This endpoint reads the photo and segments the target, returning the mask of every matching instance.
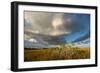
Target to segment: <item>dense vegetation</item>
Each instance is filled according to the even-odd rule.
[[[68,46],[67,47],[63,45],[59,46],[61,47],[51,48],[46,48],[42,49],[44,48],[36,49],[32,48],[34,49],[27,48],[27,50],[25,47],[24,56],[24,61],[40,61],[55,60],[66,60],[81,59],[86,59],[90,58],[90,48],[80,48],[76,47]]]

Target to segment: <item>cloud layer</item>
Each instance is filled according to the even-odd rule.
[[[60,13],[44,12],[33,12],[25,11],[24,14],[24,21],[25,25],[24,23],[25,30],[24,28],[25,36],[25,47],[27,47],[28,42],[33,42],[31,43],[36,44],[34,43],[39,44],[43,46],[44,44],[44,46],[51,45],[58,45],[62,43],[65,44],[70,43],[74,43],[83,41],[90,38],[90,15],[88,14],[71,13]],[[26,40],[28,41],[27,43]],[[34,45],[33,46],[34,48]]]

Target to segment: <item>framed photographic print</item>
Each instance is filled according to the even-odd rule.
[[[22,2],[12,2],[11,5],[11,70],[14,71],[24,71],[37,70],[56,69],[69,68],[73,68],[88,67],[97,66],[97,7],[95,6],[89,6],[75,5],[55,4],[42,3]]]

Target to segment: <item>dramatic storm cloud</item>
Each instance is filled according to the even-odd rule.
[[[24,31],[25,35],[24,33],[25,39],[24,38],[25,42],[25,47],[29,46],[30,45],[31,47],[35,47],[40,45],[40,46],[44,47],[48,45],[57,45],[70,43],[74,43],[83,41],[90,38],[90,15],[88,14],[71,13],[61,13],[45,12],[35,12],[25,11],[24,14],[24,23],[25,27]]]
[[[66,26],[65,28],[64,19],[64,14],[62,13],[52,13],[38,12],[25,12],[25,30],[29,30],[33,32],[44,34],[51,35],[58,35],[64,33],[69,33],[70,31],[71,30],[67,30]]]

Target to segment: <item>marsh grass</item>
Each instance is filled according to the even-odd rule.
[[[47,61],[54,60],[67,60],[82,59],[89,59],[90,57],[90,48],[85,48],[71,47],[67,47],[63,46],[61,47],[52,48],[48,48],[42,49],[44,48],[40,49],[36,49],[32,48],[34,49],[27,48],[27,50],[25,47],[24,54],[24,61],[27,61],[25,62],[30,61],[45,61],[49,60]]]

